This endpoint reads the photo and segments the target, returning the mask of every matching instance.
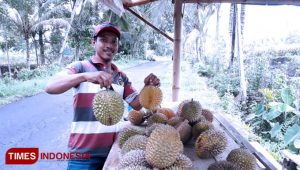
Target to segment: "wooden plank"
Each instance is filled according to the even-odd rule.
[[[174,39],[172,38],[168,35],[162,31],[158,28],[156,27],[148,21],[141,16],[131,9],[129,8],[124,8],[126,9],[131,13],[141,20],[155,30],[161,34],[172,42],[174,42]]]
[[[216,112],[215,111],[214,115],[217,120],[227,133],[229,135],[230,135],[233,140],[238,144],[243,147],[249,150],[267,169],[273,170],[278,168],[273,164],[270,160],[266,159],[266,158],[261,152],[257,150],[242,136],[240,134],[223,116]]]
[[[284,150],[280,152],[285,156],[283,157],[285,157],[289,159],[299,166],[300,166],[300,155],[298,155],[294,154],[287,150]]]
[[[256,150],[264,155],[266,159],[272,163],[276,168],[277,169],[282,169],[282,165],[279,164],[269,153],[266,149],[261,146],[263,145],[261,145],[257,142],[250,142],[250,143]]]
[[[175,28],[174,42],[174,46],[173,63],[173,77],[172,96],[172,100],[173,102],[178,101],[179,94],[180,88],[180,64],[181,46],[181,37],[182,19],[182,0],[175,0],[174,9]]]
[[[242,4],[259,5],[298,5],[300,4],[300,0],[185,0],[184,3],[235,3]]]

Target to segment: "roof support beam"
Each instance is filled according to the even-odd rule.
[[[172,96],[172,101],[178,101],[180,88],[180,65],[181,47],[181,37],[182,19],[182,0],[175,0],[174,7],[174,14],[175,26],[174,45],[173,64],[173,77]]]
[[[131,9],[129,8],[124,8],[126,9],[131,13],[141,20],[148,25],[161,34],[172,42],[174,42],[174,39],[172,38],[168,35],[162,31],[158,28],[156,27],[148,21],[141,16]]]
[[[156,0],[124,0],[123,3],[124,7],[128,7],[126,8],[131,7],[138,6],[146,4],[151,2],[158,1]]]
[[[300,4],[300,0],[233,0],[235,1],[231,0],[184,0],[184,3],[230,3],[234,2],[240,4],[244,4],[261,5],[298,5]]]

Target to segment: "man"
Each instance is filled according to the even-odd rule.
[[[94,35],[93,44],[95,51],[95,53],[90,60],[72,63],[61,72],[54,76],[48,83],[46,87],[46,92],[50,94],[60,94],[74,87],[74,118],[72,124],[71,133],[68,146],[71,153],[72,152],[89,153],[91,157],[89,160],[70,160],[68,164],[68,169],[100,169],[102,168],[112,145],[116,137],[116,133],[118,129],[117,125],[111,126],[106,126],[97,121],[93,113],[92,106],[92,102],[95,95],[103,87],[112,88],[123,96],[123,98],[130,106],[136,110],[140,110],[142,107],[139,101],[139,96],[135,89],[131,85],[131,83],[126,75],[117,68],[112,62],[114,56],[118,50],[120,36],[121,34],[118,28],[110,23],[106,22],[96,26]],[[152,73],[144,79],[144,84],[158,86],[160,85],[160,80]]]

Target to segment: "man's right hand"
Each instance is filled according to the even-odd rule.
[[[96,72],[88,72],[84,73],[84,77],[86,81],[94,83],[99,84],[101,88],[106,87],[107,87],[107,88],[111,86],[112,82],[112,74],[107,73],[107,72],[102,71],[98,71]]]

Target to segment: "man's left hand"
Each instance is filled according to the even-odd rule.
[[[144,82],[145,86],[150,85],[156,86],[160,86],[160,80],[157,76],[152,73],[148,75],[144,80]]]

